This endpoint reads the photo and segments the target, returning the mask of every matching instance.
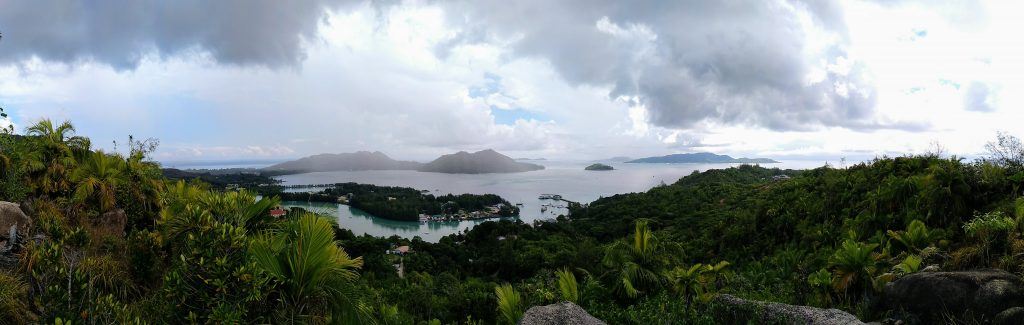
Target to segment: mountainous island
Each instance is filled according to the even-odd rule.
[[[766,158],[736,158],[726,155],[719,155],[705,152],[703,153],[695,153],[673,154],[664,156],[650,157],[626,161],[626,163],[767,163],[780,163],[777,161]]]
[[[544,169],[544,166],[516,161],[491,149],[470,153],[463,151],[452,154],[444,155],[431,162],[424,165],[416,170],[423,172],[436,172],[441,173],[464,174],[503,173],[509,173],[533,171]]]
[[[380,151],[359,151],[354,153],[322,154],[311,156],[266,167],[261,171],[270,172],[285,172],[300,173],[311,172],[344,171],[387,170],[414,170],[423,165],[419,162],[394,160]]]
[[[595,163],[585,167],[585,170],[592,171],[609,171],[614,170],[614,167],[607,165],[599,163]]]
[[[491,149],[470,153],[463,151],[452,154],[444,155],[426,164],[418,162],[396,160],[379,151],[361,151],[352,153],[326,154],[315,155],[270,166],[258,171],[262,174],[270,176],[314,172],[344,171],[391,170],[415,170],[423,172],[433,172],[457,174],[510,173],[531,171],[544,169],[544,166],[517,161]]]

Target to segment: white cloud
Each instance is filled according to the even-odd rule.
[[[671,16],[595,5],[593,10],[621,13],[588,15],[577,24],[559,25],[558,15],[572,15],[570,3],[558,3],[550,12],[523,26],[511,12],[487,13],[488,21],[475,21],[456,4],[408,2],[380,7],[365,3],[327,12],[312,33],[307,28],[294,49],[302,59],[279,59],[274,66],[225,64],[225,56],[205,51],[145,53],[131,62],[134,69],[113,68],[101,58],[81,58],[65,63],[32,58],[0,66],[0,101],[20,127],[43,117],[70,119],[100,147],[132,135],[162,139],[161,159],[278,157],[361,150],[382,150],[398,158],[425,159],[453,151],[492,148],[518,156],[593,158],[663,154],[669,151],[709,151],[749,156],[832,157],[918,151],[937,140],[954,153],[975,154],[1000,129],[1022,135],[1024,74],[1024,40],[1016,34],[1024,28],[1017,2],[986,2],[976,7],[915,2],[882,5],[872,1],[841,2],[835,17],[797,1],[778,1],[768,12],[785,16],[785,34],[801,39],[772,43],[773,47],[717,47],[723,44],[762,44],[775,38],[747,32],[761,25],[735,29],[717,25],[704,32],[662,28],[673,21],[656,21]],[[523,110],[545,118],[522,118],[506,124],[496,123],[490,108]],[[704,79],[741,71],[750,74],[738,94],[727,81],[709,83]],[[501,91],[473,99],[470,90],[487,82],[488,75],[500,76]],[[703,63],[708,64],[704,76],[691,71]],[[787,67],[769,64],[782,56]],[[531,29],[558,25],[559,30]],[[982,13],[962,14],[964,7]],[[755,13],[732,19],[754,19]],[[573,33],[587,36],[573,41]],[[707,35],[729,36],[718,40]]]

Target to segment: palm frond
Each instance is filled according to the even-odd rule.
[[[557,282],[562,298],[566,301],[577,303],[579,302],[579,293],[578,284],[575,275],[567,269],[556,271]]]
[[[520,295],[510,284],[506,283],[495,287],[495,292],[498,304],[497,307],[501,320],[508,324],[515,324],[522,318],[523,314],[522,303]]]

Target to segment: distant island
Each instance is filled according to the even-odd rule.
[[[429,163],[425,164],[416,170],[423,172],[431,172],[457,174],[509,173],[522,172],[541,170],[545,168],[544,166],[516,161],[491,149],[470,153],[463,151],[452,154],[444,155]]]
[[[610,171],[615,169],[611,166],[599,163],[595,163],[586,167],[585,166],[585,170],[592,171]]]
[[[422,163],[410,161],[396,161],[380,151],[359,151],[352,153],[328,154],[320,154],[278,164],[263,168],[262,171],[275,174],[338,171],[394,170],[414,170],[421,167]]]
[[[162,168],[161,172],[163,176],[172,181],[182,180],[187,181],[199,180],[208,183],[212,189],[221,190],[235,190],[246,189],[262,195],[279,192],[282,190],[281,181],[262,174],[256,169],[237,168],[220,170],[216,169],[182,170],[173,168]]]
[[[353,183],[338,183],[318,192],[283,192],[274,194],[285,201],[343,203],[364,211],[376,217],[402,221],[445,221],[474,220],[515,216],[519,215],[519,208],[497,195],[491,194],[465,194],[455,195],[451,194],[435,196],[428,192],[406,187],[395,187]]]
[[[522,157],[518,158],[515,158],[515,160],[520,161],[545,161],[548,159],[544,158],[527,158]]]
[[[766,158],[736,158],[726,155],[719,155],[705,152],[703,153],[693,153],[677,154],[655,157],[650,157],[626,161],[626,163],[766,163],[780,163],[777,161]]]
[[[379,151],[372,152],[362,151],[352,153],[330,154],[320,154],[278,164],[250,172],[266,176],[275,176],[313,172],[349,171],[390,170],[416,170],[422,172],[432,172],[456,174],[509,173],[542,170],[545,166],[517,161],[491,149],[470,153],[463,151],[452,154],[444,155],[426,164],[420,162],[396,160]],[[534,160],[544,160],[542,157]]]

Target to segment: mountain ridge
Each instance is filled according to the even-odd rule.
[[[637,159],[626,161],[626,163],[780,163],[770,158],[734,158],[728,155],[721,155],[705,152],[699,153],[691,153],[673,154],[662,156],[656,156]]]
[[[312,172],[345,171],[386,170],[414,170],[420,167],[422,163],[411,161],[396,160],[379,151],[356,151],[358,152],[331,154],[327,153],[314,155],[273,165],[262,169],[262,171],[277,172]]]
[[[514,159],[497,152],[492,149],[487,149],[472,153],[461,151],[451,154],[444,155],[422,166],[416,170],[423,172],[432,172],[456,174],[510,173],[543,170],[545,166],[515,161]]]

